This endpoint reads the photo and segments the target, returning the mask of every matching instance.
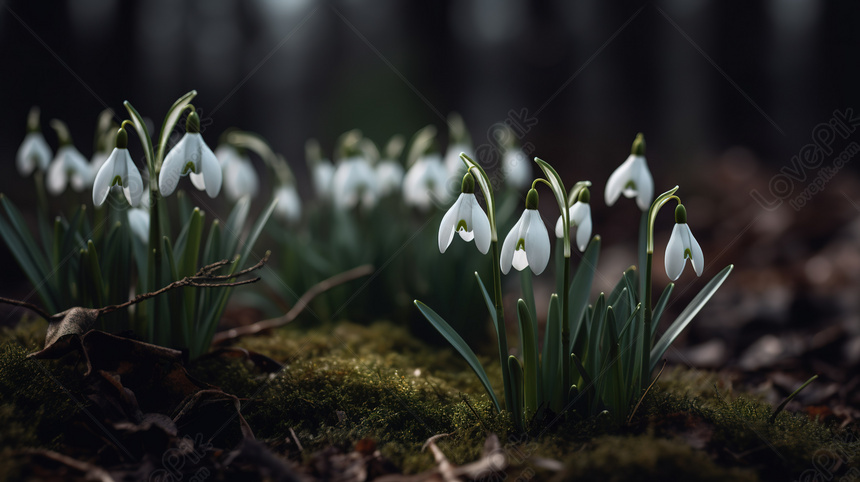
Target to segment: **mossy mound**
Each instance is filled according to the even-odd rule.
[[[247,360],[225,357],[202,358],[188,366],[192,375],[242,398],[242,412],[257,437],[279,455],[300,464],[309,464],[314,453],[332,447],[348,451],[359,445],[376,447],[402,471],[413,474],[434,467],[433,458],[421,448],[432,435],[447,433],[436,443],[454,465],[478,460],[488,433],[498,434],[510,463],[509,476],[564,480],[786,480],[812,476],[860,474],[860,440],[854,427],[838,428],[795,413],[782,413],[770,424],[773,407],[754,397],[733,393],[717,374],[680,368],[666,371],[628,424],[617,424],[612,417],[581,419],[576,414],[533,421],[527,434],[515,433],[507,415],[498,413],[469,367],[450,349],[428,346],[401,328],[384,322],[362,327],[347,322],[306,330],[288,326],[265,335],[241,339],[236,346],[266,355],[285,365],[277,373],[266,373]],[[87,459],[74,445],[74,433],[85,422],[80,369],[71,355],[54,362],[28,360],[25,354],[36,350],[43,341],[45,323],[22,323],[17,329],[3,331],[0,349],[0,458],[14,461],[14,453],[25,447],[47,448]],[[490,379],[499,384],[501,378],[496,357],[484,357]],[[561,461],[561,471],[551,470],[540,459]],[[822,472],[821,458],[827,459],[826,474]],[[6,470],[15,470],[15,464],[2,463]],[[0,474],[12,478],[15,472]]]

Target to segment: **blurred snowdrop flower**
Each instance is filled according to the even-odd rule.
[[[444,203],[449,197],[447,192],[448,172],[442,162],[441,154],[430,154],[421,157],[411,166],[405,176],[403,184],[403,193],[406,204],[415,206],[422,210],[426,210],[431,207],[433,203]]]
[[[167,154],[162,165],[158,180],[159,190],[162,196],[168,196],[174,192],[181,176],[190,175],[192,183],[198,190],[205,190],[208,195],[213,198],[220,192],[223,177],[220,164],[211,149],[207,146],[199,132],[200,128],[199,116],[194,111],[188,115],[186,122],[186,133],[180,140]]]
[[[676,223],[674,227],[667,245],[664,259],[667,276],[673,281],[678,279],[682,273],[687,261],[685,260],[690,259],[693,268],[697,276],[701,276],[703,270],[704,260],[702,249],[692,234],[687,222],[686,208],[680,203],[675,210],[675,219]]]
[[[576,243],[581,252],[585,250],[591,237],[592,229],[592,224],[590,206],[590,193],[587,188],[583,188],[580,192],[576,202],[568,208],[570,229],[577,228],[576,239]],[[556,238],[564,238],[562,216],[559,216],[555,229]]]
[[[377,194],[377,178],[376,173],[370,163],[362,156],[356,155],[351,157],[341,160],[337,167],[332,181],[333,197],[335,205],[342,209],[352,209],[361,203],[363,207],[370,208],[375,205]]]
[[[551,247],[548,233],[538,210],[538,195],[536,190],[530,188],[526,200],[526,208],[520,218],[505,238],[500,253],[500,267],[503,274],[507,274],[512,266],[520,271],[529,266],[535,275],[540,275],[545,269],[549,260]]]
[[[148,211],[141,207],[136,207],[128,210],[127,214],[130,230],[142,243],[148,243],[150,223],[150,215]]]
[[[523,151],[519,149],[514,148],[505,150],[502,161],[502,171],[505,177],[505,182],[514,189],[521,190],[529,186],[532,180],[531,163]]]
[[[400,190],[404,176],[404,170],[399,161],[392,159],[383,159],[377,164],[375,169],[377,178],[377,193],[379,197],[383,197]]]
[[[57,152],[55,159],[48,168],[46,180],[47,191],[53,195],[60,195],[64,190],[69,183],[75,191],[80,192],[91,185],[93,177],[93,173],[87,160],[72,144],[67,144],[60,147]]]
[[[259,181],[257,173],[247,155],[246,155],[238,149],[228,144],[221,144],[216,149],[214,153],[221,166],[224,178],[223,183],[225,193],[230,200],[234,202],[245,196],[255,197],[259,188]]]
[[[380,198],[391,194],[400,190],[402,186],[404,175],[404,168],[399,160],[406,142],[402,135],[395,135],[390,139],[385,148],[384,158],[378,162],[375,167],[377,179],[377,194]]]
[[[450,176],[459,176],[466,172],[467,168],[460,157],[460,154],[465,152],[467,155],[471,155],[471,147],[463,143],[450,145],[445,156],[445,166]]]
[[[27,133],[17,152],[16,161],[16,165],[19,172],[22,176],[28,176],[37,168],[43,171],[47,169],[51,160],[52,152],[45,139],[42,133],[39,122],[40,112],[38,107],[33,107],[28,114]]]
[[[305,145],[305,153],[306,161],[316,197],[322,199],[327,199],[332,197],[332,184],[335,173],[335,168],[330,160],[322,157],[322,149],[316,139],[309,139]]]
[[[274,191],[274,198],[278,200],[274,210],[274,214],[283,220],[289,223],[293,223],[299,220],[301,216],[301,201],[294,184],[283,184]]]
[[[633,143],[630,156],[611,175],[607,182],[605,189],[605,201],[607,206],[612,206],[622,193],[628,198],[635,197],[638,207],[643,211],[647,211],[653,199],[654,184],[644,156],[645,150],[644,136],[639,132]]]
[[[98,172],[93,183],[93,202],[95,206],[102,206],[110,191],[114,187],[121,188],[129,204],[134,208],[138,205],[143,194],[143,183],[140,173],[134,164],[127,149],[128,136],[125,129],[119,128],[116,137],[116,146]]]
[[[466,171],[466,166],[460,157],[460,153],[472,154],[472,150],[470,136],[462,118],[458,113],[454,112],[448,115],[449,135],[449,146],[446,152],[445,159],[445,166],[450,176],[456,178],[460,178]]]
[[[438,237],[438,245],[441,253],[445,252],[452,242],[455,232],[466,242],[474,240],[477,248],[483,254],[487,254],[491,241],[491,234],[489,220],[487,215],[480,206],[474,193],[475,181],[471,174],[465,173],[462,183],[461,194],[444,216],[440,225]]]

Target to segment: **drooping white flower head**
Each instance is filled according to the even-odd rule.
[[[257,194],[259,186],[259,181],[257,173],[248,157],[230,144],[221,144],[215,149],[214,153],[222,169],[224,179],[223,186],[226,194],[229,199],[234,202],[245,196],[255,197]]]
[[[75,191],[80,192],[89,187],[93,181],[94,173],[85,157],[71,144],[66,144],[61,146],[58,150],[55,158],[48,168],[46,178],[46,187],[49,193],[53,195],[60,195],[64,190],[69,183]]]
[[[43,171],[47,169],[52,157],[52,152],[45,139],[41,131],[39,120],[39,109],[33,106],[28,116],[28,131],[17,152],[16,161],[16,166],[19,172],[23,176],[28,176],[37,168]]]
[[[294,184],[283,184],[274,191],[274,198],[278,200],[275,207],[274,214],[290,224],[299,220],[301,216],[301,200]]]
[[[190,175],[192,183],[198,190],[205,190],[210,197],[214,198],[220,191],[223,177],[220,165],[216,156],[206,144],[199,132],[200,126],[199,116],[194,112],[188,115],[186,122],[186,133],[180,140],[167,154],[161,167],[158,182],[159,190],[163,196],[168,196],[174,192],[181,176]]]
[[[380,198],[400,190],[402,186],[404,175],[404,170],[400,162],[394,159],[383,159],[378,162],[375,168],[377,180],[377,194]]]
[[[702,250],[692,233],[686,221],[686,210],[683,205],[679,204],[676,208],[675,213],[676,222],[667,245],[664,259],[667,276],[672,280],[677,280],[682,273],[687,259],[689,259],[697,276],[701,276],[704,264],[704,259]]]
[[[311,166],[311,176],[315,191],[317,196],[324,199],[332,197],[333,181],[336,171],[334,165],[327,159],[320,159]]]
[[[649,170],[644,156],[645,146],[643,135],[639,133],[633,143],[630,156],[610,175],[605,188],[605,199],[607,206],[612,206],[622,193],[628,198],[635,197],[638,207],[643,211],[647,211],[653,199],[654,186],[653,179]]]
[[[366,208],[370,208],[375,205],[377,197],[377,178],[376,173],[370,163],[363,157],[358,155],[341,160],[336,169],[332,182],[333,196],[335,205],[342,209],[352,209],[360,203]]]
[[[444,216],[439,227],[438,242],[440,252],[444,253],[451,244],[455,232],[466,242],[474,240],[477,248],[483,254],[487,254],[491,241],[491,234],[488,216],[479,205],[474,193],[475,181],[471,174],[467,173],[463,178],[461,194]]]
[[[521,272],[527,265],[536,276],[540,274],[546,269],[550,255],[550,242],[548,232],[537,209],[538,205],[538,193],[532,188],[527,195],[526,208],[520,218],[508,234],[503,243],[500,255],[500,266],[503,274],[507,274],[512,266]]]
[[[514,189],[521,190],[527,187],[532,180],[531,162],[521,149],[506,149],[503,155],[502,164],[502,171],[505,177],[505,182]]]
[[[129,209],[127,213],[129,225],[132,232],[138,239],[144,243],[148,243],[150,223],[150,216],[147,210],[139,207]]]
[[[577,228],[576,237],[576,243],[581,252],[585,250],[591,237],[592,229],[592,224],[590,206],[590,194],[588,188],[583,188],[578,195],[578,199],[573,205],[568,208],[569,222],[570,229]],[[561,215],[556,222],[555,233],[558,238],[563,238],[563,220]]]
[[[449,179],[447,170],[443,164],[440,154],[428,154],[418,158],[406,173],[403,183],[403,193],[405,204],[418,207],[421,211],[429,209],[435,203],[445,203],[449,197],[447,185]]]
[[[95,174],[99,171],[101,167],[107,160],[109,156],[112,151],[98,151],[93,154],[90,160],[89,164],[89,168],[92,174],[92,178],[94,181]]]
[[[143,194],[143,183],[140,173],[134,164],[127,149],[127,132],[121,127],[117,133],[116,147],[96,174],[93,184],[93,202],[95,206],[101,206],[104,202],[113,187],[121,188],[129,204],[134,208],[138,205]]]

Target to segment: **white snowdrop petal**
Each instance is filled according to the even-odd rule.
[[[491,243],[491,231],[488,216],[480,206],[476,199],[472,204],[472,227],[474,234],[476,246],[483,255],[487,253]],[[474,194],[471,195],[474,199]]]
[[[122,150],[115,148],[111,153],[106,161],[102,165],[96,175],[93,185],[93,204],[98,207],[104,203],[110,190],[110,184],[114,178],[114,167],[117,162],[118,153]]]
[[[664,262],[667,275],[673,281],[678,279],[682,273],[686,262],[684,255],[684,234],[682,226],[687,225],[675,224],[666,248]]]
[[[441,253],[444,253],[450,245],[455,231],[461,204],[463,200],[462,194],[448,210],[443,217],[440,226],[438,234],[438,246]]]
[[[528,263],[535,275],[540,275],[545,269],[548,263],[550,256],[551,246],[548,233],[538,210],[526,210],[531,212],[531,214],[525,239],[525,248],[528,259]]]

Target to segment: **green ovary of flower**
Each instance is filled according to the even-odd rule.
[[[194,163],[190,161],[188,161],[185,165],[183,169],[182,175],[186,175],[190,172],[197,174]]]

